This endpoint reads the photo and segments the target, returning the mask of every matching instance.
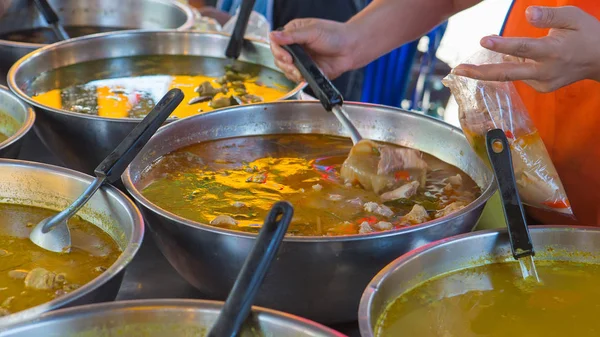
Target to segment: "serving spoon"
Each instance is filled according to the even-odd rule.
[[[248,25],[249,19],[253,10],[254,6],[256,0],[243,0],[239,11],[237,19],[225,52],[226,57],[230,59],[235,60],[240,56],[243,45],[245,40],[244,38],[246,30]]]
[[[94,194],[105,182],[113,183],[119,180],[122,173],[143,147],[180,103],[185,96],[180,89],[172,89],[160,100],[152,110],[101,163],[97,167],[94,172],[96,177],[92,183],[72,204],[55,216],[44,219],[34,227],[30,235],[30,240],[35,244],[46,250],[61,253],[69,253],[71,248],[71,237],[67,222]]]
[[[59,41],[68,40],[69,36],[68,35],[60,23],[59,17],[58,16],[49,3],[45,0],[35,0],[35,4],[42,15],[50,26]]]
[[[284,201],[275,203],[265,220],[252,250],[247,258],[215,323],[206,337],[236,337],[250,312],[252,304],[268,270],[277,253],[293,215],[293,208],[290,203]]]
[[[515,179],[510,148],[508,141],[503,130],[499,129],[494,129],[487,132],[486,137],[486,146],[489,159],[492,165],[500,192],[505,218],[507,224],[512,253],[513,257],[519,262],[524,279],[531,277],[540,282],[533,258],[535,254],[523,207],[518,194]]]
[[[343,107],[343,98],[341,94],[338,90],[324,74],[315,62],[299,44],[282,45],[283,49],[290,53],[293,59],[295,65],[325,109],[329,112],[333,112],[350,136],[355,146],[362,138],[356,127],[352,123]]]

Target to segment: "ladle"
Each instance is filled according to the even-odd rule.
[[[295,44],[281,46],[291,54],[295,65],[323,106],[326,110],[334,113],[336,117],[344,127],[349,134],[354,144],[358,143],[363,138],[360,134],[349,118],[343,107],[343,98],[341,94],[328,78],[326,77],[318,66],[300,45]]]
[[[179,89],[172,89],[160,100],[152,110],[126,137],[111,154],[110,154],[99,164],[95,170],[96,177],[90,186],[84,191],[82,195],[63,211],[52,217],[47,218],[38,223],[33,229],[30,235],[31,241],[42,248],[53,252],[64,253],[70,252],[71,244],[71,237],[67,222],[93,195],[106,181],[112,183],[118,180],[126,168],[152,136],[176,108],[184,98],[183,92]]]
[[[59,41],[68,40],[69,36],[68,35],[60,23],[58,16],[49,3],[45,0],[35,0],[35,3],[38,9],[53,31]]]
[[[225,52],[226,57],[230,59],[236,60],[240,55],[243,47],[245,34],[248,24],[255,2],[255,0],[243,0],[238,14],[237,20],[234,27],[232,34]]]
[[[293,215],[293,207],[287,202],[277,202],[272,208],[265,220],[252,250],[246,260],[226,301],[216,322],[207,335],[207,337],[233,337],[237,336],[243,324],[246,320],[250,312],[252,304],[263,280],[271,264],[274,259],[284,237]]]
[[[519,262],[524,278],[533,277],[538,282],[540,281],[533,258],[535,254],[525,216],[525,213],[517,191],[509,143],[503,130],[499,129],[489,130],[486,136],[486,145],[489,159],[494,170],[497,183],[499,188],[510,240],[513,257]]]

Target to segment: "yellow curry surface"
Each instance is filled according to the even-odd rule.
[[[34,207],[5,204],[0,204],[0,316],[20,311],[46,302],[74,290],[90,281],[99,275],[114,263],[120,255],[121,251],[113,240],[100,229],[76,216],[68,221],[72,239],[72,251],[68,254],[58,254],[41,249],[29,240],[29,234],[33,226],[45,218],[57,213],[53,211]]]
[[[463,337],[498,337],[517,336],[540,337],[559,337],[570,336],[585,337],[600,336],[600,324],[596,315],[600,309],[600,289],[597,284],[600,277],[600,265],[545,261],[537,260],[536,265],[542,284],[523,279],[518,263],[498,263],[464,270],[441,276],[428,281],[406,293],[392,303],[380,318],[376,328],[376,336]]]
[[[53,108],[113,118],[131,118],[144,117],[171,88],[180,88],[185,96],[184,100],[173,113],[172,117],[183,118],[219,108],[242,104],[275,101],[283,97],[290,89],[278,84],[265,85],[260,79],[256,71],[239,70],[245,66],[219,65],[221,76],[207,76],[187,68],[190,63],[209,62],[198,57],[170,56],[146,56],[92,61],[60,68],[44,74],[34,81],[32,99],[39,103]],[[261,75],[268,78],[273,70],[264,70],[268,75]],[[89,69],[99,69],[95,73]],[[76,80],[68,79],[75,76]]]
[[[191,220],[224,228],[257,233],[272,204],[280,200],[290,201],[295,208],[295,214],[289,229],[288,235],[313,236],[362,234],[405,227],[447,215],[469,203],[480,194],[480,190],[472,180],[458,169],[431,156],[423,155],[423,159],[430,165],[426,182],[412,198],[393,200],[384,203],[374,192],[342,181],[339,171],[352,146],[348,139],[322,135],[275,135],[232,138],[201,143],[180,149],[161,158],[147,169],[142,180],[142,194],[156,205],[170,212]],[[462,185],[449,187],[448,177],[462,176]],[[413,212],[418,207],[422,212]]]

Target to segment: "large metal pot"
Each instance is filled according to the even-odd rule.
[[[227,61],[223,55],[229,40],[228,35],[195,32],[153,31],[127,31],[117,33],[101,34],[74,39],[46,47],[30,54],[18,61],[9,72],[8,79],[10,88],[21,98],[34,107],[38,119],[35,125],[36,133],[46,145],[67,167],[91,174],[99,162],[111,152],[139,121],[138,119],[105,118],[50,108],[37,103],[29,97],[31,81],[41,73],[61,67],[91,60],[141,55],[191,55],[207,57],[204,61],[196,65],[199,71],[212,74],[221,72]],[[257,42],[249,42],[238,60],[262,66],[263,70],[258,76],[266,83],[274,83],[284,84],[293,89],[282,99],[294,98],[304,85],[294,85],[276,67],[268,45]],[[48,90],[61,86],[60,80],[56,79],[48,82]],[[62,82],[73,80],[62,78]]]
[[[5,158],[17,158],[19,154],[24,138],[34,125],[35,117],[33,110],[16,97],[5,87],[0,85],[0,132],[9,138],[0,143],[0,157]]]
[[[134,204],[119,190],[110,186],[103,186],[78,213],[81,217],[102,229],[112,237],[124,252],[113,265],[93,280],[73,292],[38,306],[0,318],[0,330],[8,325],[38,317],[41,313],[63,307],[114,300],[120,287],[125,268],[136,253],[143,239],[144,227],[142,216]],[[83,192],[92,181],[92,177],[68,169],[37,163],[4,159],[0,159],[0,202],[34,206],[57,210],[62,210]]]
[[[369,283],[364,292],[360,303],[359,314],[360,334],[364,337],[374,337],[373,331],[378,320],[389,304],[407,291],[427,280],[440,275],[461,269],[488,264],[514,260],[511,251],[508,233],[504,230],[488,230],[476,232],[442,240],[425,246],[411,252],[397,259],[388,265]],[[536,259],[541,260],[545,259],[594,263],[600,263],[600,229],[592,227],[538,226],[531,228],[531,236],[536,252]]]
[[[0,337],[36,336],[55,337],[93,336],[98,337],[120,336],[135,337],[162,337],[166,335],[173,337],[196,336],[204,336],[215,322],[218,315],[223,306],[223,302],[191,300],[162,300],[123,301],[83,306],[56,311],[46,314],[32,322],[27,323],[0,334]],[[253,307],[249,321],[240,335],[244,337],[253,336],[309,337],[344,337],[344,335],[319,324],[302,318],[268,309]]]
[[[290,237],[286,238],[257,298],[258,305],[291,313],[329,324],[356,320],[356,314],[361,293],[372,277],[389,262],[410,250],[438,239],[470,231],[475,226],[487,200],[495,190],[492,173],[474,154],[461,131],[439,120],[389,107],[349,103],[344,107],[364,137],[412,147],[433,155],[460,168],[482,188],[483,194],[469,206],[448,218],[440,219],[406,229],[373,234],[339,237]],[[253,246],[256,236],[251,234],[225,230],[187,220],[161,209],[146,199],[138,188],[141,172],[158,157],[184,146],[204,141],[237,136],[297,133],[313,133],[345,136],[344,130],[333,114],[325,112],[319,102],[279,102],[238,107],[183,119],[162,128],[151,140],[124,174],[123,181],[128,191],[139,204],[160,249],[177,271],[194,286],[211,298],[225,299],[246,257]]]
[[[62,24],[67,27],[80,26],[120,29],[173,29],[186,30],[192,27],[194,22],[194,15],[190,7],[182,4],[175,0],[49,0],[49,2],[57,12]],[[38,28],[49,27],[37,9],[33,1],[25,0],[2,0],[10,5],[4,14],[0,13],[0,35]],[[0,74],[6,74],[13,63],[27,54],[46,45],[37,43],[17,42],[0,39]]]

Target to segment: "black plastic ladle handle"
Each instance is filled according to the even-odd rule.
[[[496,179],[501,195],[502,203],[507,224],[512,251],[514,258],[518,259],[522,257],[535,255],[523,207],[517,189],[509,143],[503,130],[499,129],[489,130],[486,136],[486,145],[489,159],[495,173]]]
[[[232,59],[236,59],[240,56],[244,41],[245,32],[246,32],[249,20],[255,4],[255,0],[242,0],[242,2],[234,28],[225,53],[226,57]]]
[[[291,54],[294,63],[316,96],[327,111],[332,111],[334,106],[343,104],[343,97],[339,91],[325,75],[303,47],[297,44],[292,44],[290,45],[281,45],[282,48]]]
[[[35,4],[37,5],[38,9],[48,24],[55,24],[59,22],[59,17],[47,1],[48,0],[35,0]]]
[[[175,88],[170,90],[156,105],[151,111],[125,138],[96,168],[94,171],[97,177],[105,176],[110,183],[120,180],[121,175],[149,140],[161,126],[182,101],[184,97],[183,92],[179,89]]]
[[[243,266],[216,322],[206,337],[236,337],[250,313],[253,302],[265,276],[278,251],[293,216],[293,208],[290,203],[283,201],[275,204],[270,211],[260,231],[254,246]]]

